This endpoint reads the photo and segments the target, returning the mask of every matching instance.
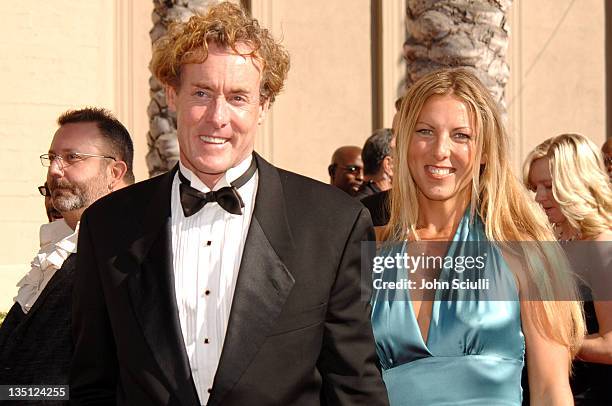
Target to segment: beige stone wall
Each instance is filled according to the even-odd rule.
[[[279,165],[324,181],[328,180],[325,170],[332,151],[338,146],[348,144],[361,145],[371,131],[372,117],[370,85],[372,64],[367,44],[370,40],[370,7],[368,1],[334,1],[315,0],[307,3],[296,1],[252,0],[253,14],[283,38],[292,56],[292,66],[286,92],[281,94],[259,139],[258,150]],[[600,145],[605,137],[605,36],[604,3],[600,0],[540,0],[536,1],[514,0],[508,16],[511,30],[508,58],[511,72],[506,95],[508,110],[508,126],[512,139],[511,161],[518,175],[524,158],[533,147],[547,138],[565,132],[581,132]],[[385,125],[390,125],[397,88],[389,79],[401,77],[402,68],[394,64],[396,55],[385,46],[383,60],[378,62],[384,78],[382,92],[385,96],[383,111]],[[384,44],[388,45],[390,32],[396,34],[402,31],[394,20],[403,1],[382,2]],[[328,32],[333,26],[342,27],[330,39]],[[318,23],[317,11],[326,19]],[[343,89],[339,83],[347,84]]]
[[[605,137],[605,35],[604,2],[600,0],[514,0],[510,15],[511,28],[509,58],[511,72],[509,85],[506,92],[509,109],[509,126],[513,139],[513,163],[515,168],[519,169],[524,158],[534,146],[548,138],[566,132],[577,132],[586,135],[598,145],[602,145]]]
[[[361,145],[370,134],[372,125],[371,108],[370,13],[370,0],[314,0],[306,2],[301,0],[251,0],[253,14],[265,26],[270,27],[276,38],[282,38],[291,55],[291,67],[285,91],[278,97],[257,140],[256,149],[279,166],[328,183],[327,168],[334,150],[341,145]]]
[[[66,109],[89,105],[103,106],[113,110],[133,134],[136,146],[136,176],[139,181],[146,177],[145,165],[148,92],[149,35],[151,0],[128,0],[46,1],[23,0],[3,9],[3,22],[0,26],[0,62],[2,91],[0,95],[0,166],[0,228],[0,310],[8,309],[16,292],[14,285],[25,272],[37,248],[39,226],[45,219],[42,200],[35,188],[44,181],[45,171],[39,164],[38,155],[46,151],[56,127],[55,118]],[[372,130],[370,36],[370,0],[251,0],[253,14],[283,40],[292,55],[292,66],[285,92],[280,95],[257,140],[257,150],[280,166],[327,182],[326,168],[333,150],[340,145],[362,143]],[[604,39],[603,2],[599,0],[514,0],[510,17],[512,30],[510,48],[511,81],[508,89],[509,121],[514,144],[513,164],[518,169],[524,155],[537,143],[560,132],[581,131],[599,144],[604,140]],[[386,95],[394,95],[393,83],[384,80]],[[389,122],[392,99],[384,109],[384,122]],[[395,19],[392,6],[385,21]]]

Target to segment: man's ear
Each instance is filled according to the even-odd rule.
[[[328,167],[328,172],[329,176],[333,179],[335,175],[336,165],[334,164],[330,164]]]
[[[127,164],[123,161],[114,161],[108,166],[109,176],[109,183],[108,187],[110,191],[115,190],[117,186],[123,179],[127,171]]]
[[[257,123],[260,125],[262,124],[266,116],[270,106],[269,99],[266,99],[260,106],[259,114]]]
[[[164,87],[166,96],[166,100],[168,107],[171,111],[176,112],[176,96],[177,98],[176,90],[173,86],[169,85],[165,85]]]
[[[383,168],[383,172],[392,178],[393,174],[393,161],[392,156],[388,155],[383,158],[383,160],[381,164]]]

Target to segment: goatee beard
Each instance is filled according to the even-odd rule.
[[[61,179],[49,181],[49,187],[52,193],[52,198],[53,206],[60,212],[66,212],[80,209],[86,206],[85,191],[78,187],[78,186]]]

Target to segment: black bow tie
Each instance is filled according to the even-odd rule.
[[[257,167],[255,158],[253,157],[249,168],[238,178],[227,186],[215,191],[204,193],[192,187],[189,180],[179,171],[180,187],[180,198],[183,211],[185,217],[189,217],[195,214],[205,206],[208,202],[216,202],[225,210],[232,214],[241,215],[244,203],[237,189],[241,187],[249,181],[256,171]]]

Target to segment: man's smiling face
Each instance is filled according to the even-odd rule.
[[[181,162],[211,188],[225,172],[245,159],[254,150],[254,137],[267,109],[268,103],[261,100],[260,93],[261,70],[260,63],[252,57],[238,55],[233,50],[220,47],[210,42],[206,60],[201,63],[186,64],[181,67],[180,82],[179,88],[168,87],[168,106],[177,113],[177,130]],[[250,52],[250,47],[240,43],[237,50],[246,54]]]

